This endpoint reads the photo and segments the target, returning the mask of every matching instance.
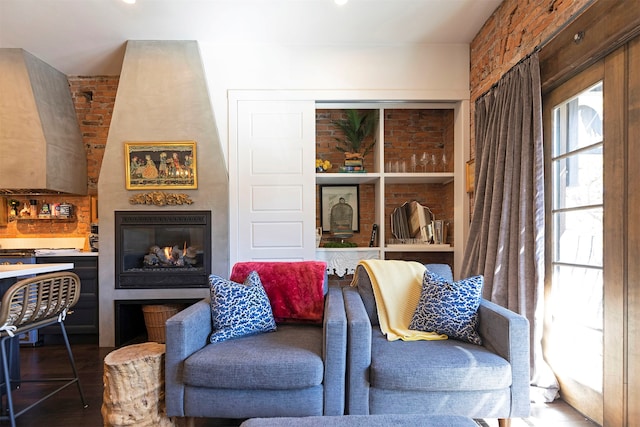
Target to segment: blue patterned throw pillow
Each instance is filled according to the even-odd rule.
[[[210,342],[215,343],[238,337],[277,330],[269,300],[257,272],[253,271],[247,277],[243,284],[234,282],[214,275],[209,276],[211,291],[211,305],[213,332],[210,337]]]
[[[420,299],[408,329],[427,331],[431,331],[441,334],[445,334],[452,338],[479,345],[483,342],[477,331],[478,319],[478,309],[482,295],[483,276],[475,276],[455,282],[448,282],[441,277],[427,270],[424,274]]]

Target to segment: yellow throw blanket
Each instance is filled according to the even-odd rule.
[[[387,260],[363,260],[358,263],[365,269],[369,276],[375,297],[381,331],[386,335],[389,341],[394,341],[400,339],[405,341],[428,340],[438,340],[447,339],[446,335],[409,329],[409,325],[420,298],[424,273],[425,269],[424,265],[413,261]],[[358,268],[351,284],[356,287]]]

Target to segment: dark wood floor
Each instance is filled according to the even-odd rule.
[[[77,387],[72,385],[17,418],[17,426],[46,426],[50,427],[87,426],[102,426],[101,410],[103,387],[102,377],[103,367],[102,361],[112,348],[100,348],[95,344],[80,344],[73,346],[73,353],[88,407],[83,408]],[[48,377],[72,377],[72,372],[64,345],[45,345],[38,347],[24,346],[20,348],[21,379],[29,379]],[[23,383],[18,390],[13,391],[14,408],[18,411],[57,388],[60,384],[52,383]],[[9,421],[2,421],[0,425],[9,425]]]
[[[74,356],[88,407],[83,409],[78,390],[74,384],[17,418],[17,427],[35,426],[58,427],[96,427],[103,426],[101,411],[103,392],[103,359],[113,348],[100,348],[95,344],[72,344]],[[71,370],[64,345],[46,344],[39,347],[24,347],[20,348],[22,379],[28,379],[45,376],[71,376]],[[533,405],[532,416],[524,420],[514,420],[514,426],[559,427],[595,426],[561,400],[549,404]],[[50,384],[34,383],[23,383],[19,390],[14,391],[15,410],[19,410],[56,388]],[[243,420],[198,419],[195,423],[195,427],[237,427]],[[479,425],[488,427],[497,425],[497,420],[477,420]],[[9,421],[1,421],[0,426],[9,426]]]
[[[17,426],[76,427],[96,427],[103,426],[101,411],[103,395],[103,359],[114,348],[101,348],[96,344],[72,344],[72,349],[81,384],[88,408],[83,407],[77,387],[73,384],[17,418]],[[24,346],[20,347],[21,379],[29,379],[47,377],[72,377],[72,372],[64,345],[46,344],[38,347]],[[17,412],[59,387],[60,383],[23,383],[18,390],[13,391],[14,407]],[[234,427],[239,425],[242,420],[210,420],[200,419],[195,421],[195,427]],[[9,421],[0,421],[0,426],[9,426]]]

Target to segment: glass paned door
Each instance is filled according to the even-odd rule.
[[[551,209],[550,213],[551,229],[550,248],[551,252],[550,287],[547,302],[549,324],[545,334],[547,359],[559,378],[562,396],[563,391],[584,396],[601,396],[603,387],[603,214],[603,83],[600,81],[572,95],[553,107],[551,113]]]

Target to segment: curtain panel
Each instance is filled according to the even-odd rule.
[[[475,103],[475,136],[476,146],[475,195],[471,224],[462,267],[463,278],[482,273],[484,277],[484,298],[525,316],[530,322],[532,384],[541,386],[544,401],[553,400],[557,394],[557,383],[543,359],[541,345],[543,325],[544,281],[544,170],[542,116],[542,105],[538,56],[536,52],[516,65],[502,77],[500,81]]]

